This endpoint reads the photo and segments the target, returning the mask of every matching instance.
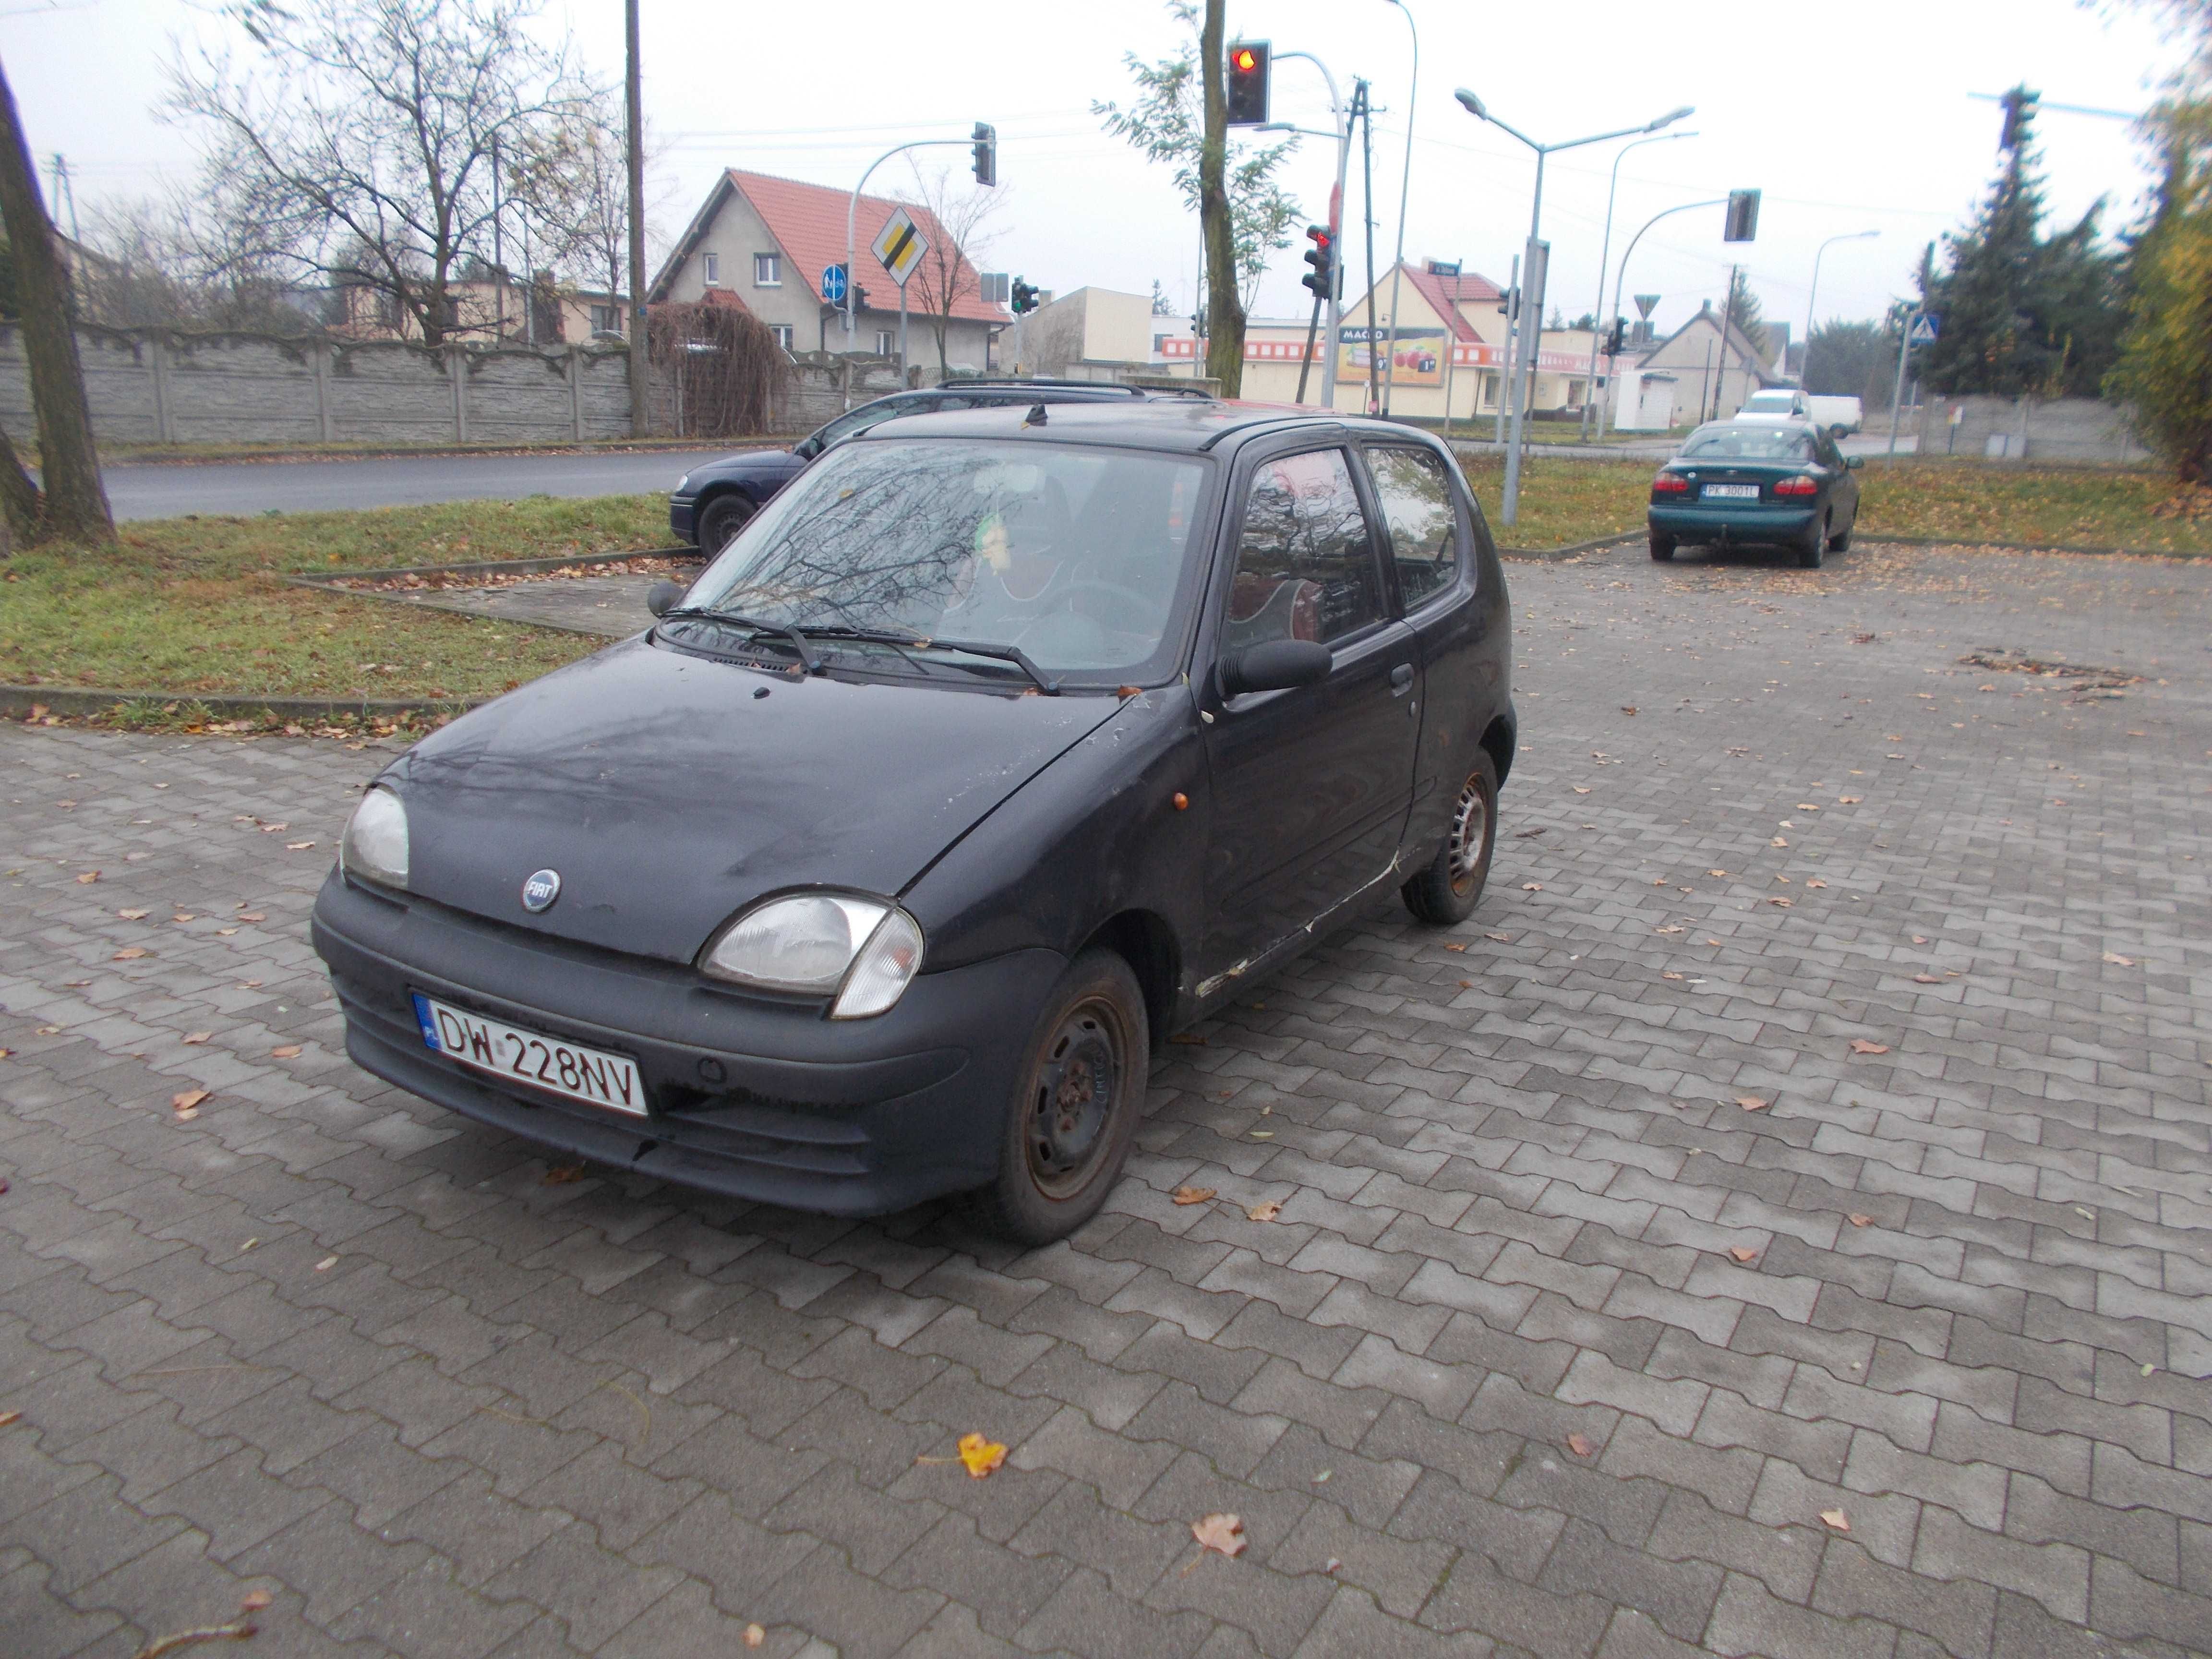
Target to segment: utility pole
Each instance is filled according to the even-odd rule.
[[[1395,342],[1399,331],[1398,311],[1403,265],[1406,223],[1414,137],[1413,124],[1418,88],[1419,55],[1419,32],[1407,0],[1387,0],[1400,9],[1413,32],[1413,67],[1409,83],[1407,140],[1390,301],[1392,348],[1382,392],[1382,413],[1387,418],[1389,413],[1396,359]],[[1452,331],[1447,329],[1447,352]]]
[[[1371,108],[1361,88],[1360,109],[1363,129],[1363,211],[1364,228],[1368,328],[1368,374],[1369,386],[1366,414],[1375,416],[1381,410],[1376,352],[1380,344],[1376,323],[1375,296],[1374,244],[1375,222],[1372,198],[1372,143]]]
[[[82,242],[72,180],[64,154],[56,151],[52,157],[52,191],[55,208],[58,212],[66,201],[72,242]]]
[[[626,0],[626,148],[630,303],[629,376],[632,436],[643,437],[650,434],[651,422],[647,321],[641,94],[640,46],[639,0]],[[534,289],[529,304],[534,324]]]
[[[491,139],[492,195],[492,222],[494,249],[495,322],[495,345],[504,343],[504,305],[508,277],[503,261],[501,151],[499,137],[495,133]]]

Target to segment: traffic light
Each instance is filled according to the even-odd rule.
[[[976,181],[982,185],[994,187],[996,184],[996,148],[995,128],[990,124],[976,122],[973,130],[973,170]]]
[[[1268,122],[1271,44],[1262,41],[1231,42],[1228,48],[1228,72],[1226,86],[1226,125],[1262,125]]]
[[[1729,198],[1723,240],[1731,243],[1753,241],[1756,235],[1761,192],[1757,189],[1731,190]]]
[[[850,310],[852,316],[856,317],[867,309],[867,291],[864,286],[854,284],[849,288]]]
[[[1302,281],[1304,287],[1319,299],[1328,299],[1335,289],[1335,272],[1333,235],[1328,227],[1310,224],[1305,235],[1314,244],[1303,257],[1312,269]]]
[[[1601,349],[1607,356],[1617,356],[1623,352],[1626,325],[1625,318],[1617,316],[1606,335]]]
[[[1037,308],[1039,302],[1037,287],[1026,283],[1024,279],[1017,275],[1011,285],[1011,309],[1017,315],[1024,314]]]

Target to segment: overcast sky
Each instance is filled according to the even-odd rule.
[[[2023,81],[2054,102],[2139,111],[2174,56],[2146,22],[2060,0],[1859,0],[1848,7],[1717,0],[1677,8],[1601,0],[1553,9],[1407,0],[1423,33],[1405,247],[1409,257],[1455,258],[1501,281],[1526,234],[1534,167],[1527,149],[1460,109],[1453,88],[1471,87],[1499,117],[1547,143],[1640,123],[1686,102],[1696,137],[1640,148],[1620,162],[1612,270],[1634,228],[1660,210],[1755,185],[1765,191],[1758,242],[1738,251],[1721,243],[1719,208],[1681,214],[1646,235],[1628,272],[1627,290],[1662,294],[1656,320],[1668,327],[1723,291],[1730,257],[1741,256],[1768,313],[1802,331],[1815,247],[1829,235],[1878,228],[1879,239],[1831,247],[1820,270],[1820,316],[1874,316],[1906,288],[1921,246],[1968,216],[1995,169],[1998,109],[1972,98]],[[1124,52],[1154,58],[1174,49],[1179,27],[1158,0],[1093,0],[1047,6],[732,5],[726,0],[642,0],[646,107],[660,142],[659,231],[678,231],[721,166],[740,166],[847,188],[880,150],[911,137],[963,137],[975,118],[998,125],[1005,203],[981,264],[1062,292],[1089,283],[1145,293],[1155,278],[1187,309],[1199,240],[1166,175],[1099,131],[1090,102],[1129,95]],[[206,11],[178,0],[0,0],[0,49],[35,152],[68,155],[82,210],[190,182],[192,136],[155,119],[171,40],[216,31]],[[1231,8],[1231,30],[1321,57],[1346,88],[1360,75],[1374,87],[1377,269],[1386,269],[1395,237],[1413,65],[1407,18],[1390,0],[1243,0]],[[2125,122],[2048,111],[2039,124],[2054,216],[2071,219],[2102,195],[2110,228],[2132,220],[2150,180],[2144,149]],[[1595,305],[1609,171],[1620,145],[1603,143],[1553,157],[1547,168],[1543,230],[1553,245],[1552,300],[1572,316]],[[612,0],[553,0],[545,16],[604,76],[620,73],[622,7]],[[1311,65],[1291,61],[1276,70],[1277,117],[1328,125],[1327,94]],[[1308,140],[1285,175],[1311,217],[1322,217],[1334,163],[1330,144]],[[1261,293],[1261,315],[1303,314],[1297,248],[1279,254]],[[912,179],[902,160],[878,171],[872,191]],[[965,147],[939,151],[933,164],[966,169]],[[1346,250],[1360,272],[1355,195]]]

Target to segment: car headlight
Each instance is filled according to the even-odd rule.
[[[368,790],[344,831],[340,849],[341,865],[347,872],[376,883],[404,890],[409,880],[409,834],[404,808],[396,793],[379,785]]]
[[[690,481],[688,472],[680,477],[673,493],[679,495],[685,494],[688,490]]]
[[[854,1018],[880,1014],[895,1005],[920,968],[925,944],[919,925],[902,909],[886,902],[838,894],[805,894],[771,901],[738,917],[712,942],[699,960],[701,971],[719,980],[772,990],[835,996],[831,1018]]]

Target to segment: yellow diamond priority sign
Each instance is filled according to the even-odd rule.
[[[931,245],[915,225],[905,208],[897,208],[871,245],[874,256],[902,289]]]

